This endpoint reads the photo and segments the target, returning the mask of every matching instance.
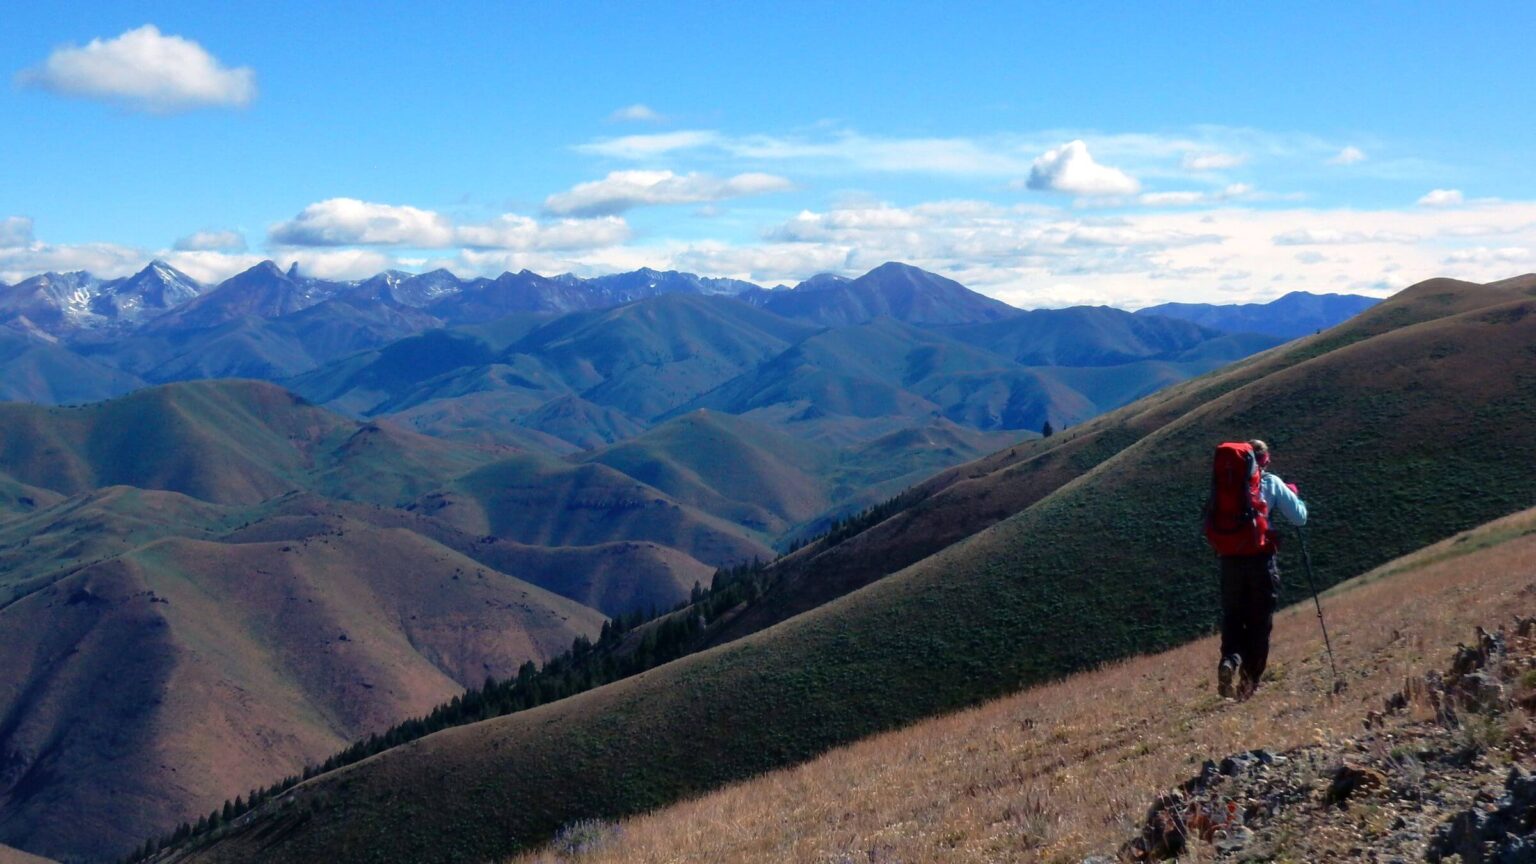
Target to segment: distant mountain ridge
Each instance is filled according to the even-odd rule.
[[[828,325],[860,324],[882,316],[916,324],[963,324],[999,320],[1016,314],[1021,310],[971,290],[957,282],[906,264],[888,262],[853,280],[826,274],[817,275],[789,290],[753,291],[744,295],[743,299],[786,317],[809,320]]]
[[[1177,318],[1229,333],[1260,333],[1289,339],[1326,329],[1381,302],[1378,298],[1344,294],[1314,294],[1297,290],[1267,303],[1250,303],[1226,305],[1185,303],[1166,303],[1137,310],[1137,315]]]
[[[1075,423],[1162,387],[1276,344],[1281,336],[1229,335],[1191,321],[1101,306],[1023,311],[910,265],[889,261],[854,279],[821,273],[792,288],[763,289],[748,282],[649,269],[592,278],[523,272],[463,280],[442,268],[417,275],[392,270],[355,282],[327,281],[264,261],[214,286],[202,286],[159,261],[125,279],[101,281],[86,273],[46,274],[0,291],[0,395],[44,403],[109,398],[152,383],[247,377],[286,385],[338,411],[369,417],[390,416],[421,432],[563,454],[629,439],[665,419],[699,407],[747,415],[806,439],[855,445],[942,417],[979,430],[1028,429]],[[1309,328],[1337,306],[1291,295],[1288,304]],[[1225,307],[1202,307],[1208,318]]]
[[[48,338],[65,339],[126,333],[152,324],[153,332],[214,326],[244,317],[277,318],[335,299],[353,304],[378,303],[423,311],[441,325],[476,323],[520,312],[564,313],[600,309],[667,294],[732,296],[785,317],[836,326],[863,323],[882,316],[925,325],[977,324],[1009,318],[1021,311],[939,275],[900,262],[887,262],[854,279],[823,272],[789,288],[764,288],[748,281],[647,268],[595,277],[545,276],[527,270],[490,277],[461,278],[444,268],[416,274],[392,270],[354,281],[323,280],[301,273],[297,264],[284,269],[267,259],[215,285],[205,285],[158,259],[136,274],[103,280],[85,271],[39,273],[11,286],[0,282],[0,325]],[[1289,337],[1334,324],[1378,302],[1362,295],[1292,293],[1270,303],[1229,305],[1170,303],[1138,310],[1136,314],[1178,318],[1227,332],[1256,332]]]

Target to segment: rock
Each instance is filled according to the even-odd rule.
[[[1476,671],[1462,677],[1455,687],[1457,700],[1463,708],[1473,711],[1492,711],[1502,709],[1506,703],[1506,692],[1503,684],[1487,671]]]
[[[1254,831],[1240,824],[1216,831],[1213,841],[1213,845],[1219,853],[1232,853],[1244,849],[1254,839]]]
[[[1484,665],[1484,659],[1480,652],[1468,646],[1459,644],[1453,657],[1450,667],[1450,677],[1454,680],[1471,673]]]
[[[1368,766],[1362,766],[1345,763],[1335,772],[1324,798],[1324,803],[1341,805],[1359,793],[1382,788],[1386,785],[1386,778],[1377,770]]]
[[[1488,808],[1472,807],[1457,814],[1436,830],[1426,850],[1425,860],[1439,862],[1458,854],[1462,864],[1536,864],[1536,775],[1515,766],[1506,777],[1504,794]]]

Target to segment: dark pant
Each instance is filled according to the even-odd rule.
[[[1241,668],[1251,683],[1257,684],[1267,664],[1273,614],[1277,606],[1281,579],[1274,554],[1248,557],[1221,557],[1222,636],[1221,652],[1224,659],[1234,654],[1241,656]]]

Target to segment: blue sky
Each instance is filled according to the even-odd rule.
[[[1368,4],[1229,9],[1213,4],[788,4],[774,5],[570,3],[355,4],[317,11],[307,4],[267,3],[208,12],[202,4],[77,3],[10,8],[1,52],[0,281],[48,269],[123,273],[158,255],[204,279],[221,278],[267,256],[331,277],[357,277],[384,267],[601,272],[651,266],[786,283],[826,270],[853,275],[892,257],[937,270],[1018,305],[1262,299],[1291,290],[1385,292],[1436,274],[1488,280],[1536,269],[1536,94],[1526,56],[1536,17],[1531,4]]]

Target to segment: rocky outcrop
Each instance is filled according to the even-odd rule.
[[[1490,632],[1478,627],[1474,644],[1458,646],[1446,670],[1415,678],[1364,717],[1364,734],[1330,744],[1311,745],[1279,754],[1257,749],[1206,762],[1198,774],[1153,801],[1139,834],[1123,845],[1114,856],[1093,856],[1083,864],[1172,860],[1195,852],[1200,860],[1334,860],[1458,862],[1462,864],[1536,864],[1536,717],[1536,619],[1516,618],[1511,629]]]

